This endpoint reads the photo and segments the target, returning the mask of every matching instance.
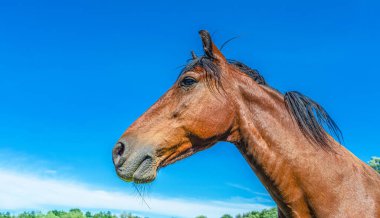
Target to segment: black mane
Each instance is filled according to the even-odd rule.
[[[339,142],[343,139],[342,134],[339,128],[324,109],[324,108],[314,101],[301,93],[294,91],[284,93],[284,98],[285,104],[289,112],[298,125],[301,131],[306,138],[314,144],[319,146],[324,149],[328,150],[331,149],[332,139],[326,131],[326,127],[332,135],[334,135]],[[180,75],[197,67],[202,67],[205,71],[207,84],[210,86],[216,86],[220,85],[221,69],[213,62],[212,58],[206,56],[196,57],[194,57],[183,69]],[[247,75],[259,84],[265,86],[270,87],[266,82],[262,75],[257,71],[238,61],[232,60],[228,60],[228,63],[234,66]]]
[[[326,126],[329,132],[337,138],[339,142],[342,140],[342,135],[341,131],[337,125],[334,121],[325,110],[325,109],[316,102],[304,95],[296,91],[291,92],[286,92],[284,98],[286,106],[289,112],[298,125],[302,133],[312,142],[319,145],[325,149],[331,149],[331,144],[332,140],[325,130]]]
[[[206,73],[206,78],[211,78],[215,79],[219,84],[220,80],[220,68],[209,58],[205,56],[200,56],[202,57],[195,57],[195,59],[190,60],[188,64],[183,68],[180,74],[181,75],[186,72],[192,70],[196,67],[200,67],[204,69]],[[242,72],[249,76],[250,77],[259,84],[262,85],[268,86],[264,78],[257,70],[253,69],[239,61],[228,59],[228,63],[236,67]]]
[[[253,69],[242,63],[238,61],[234,60],[228,60],[229,63],[236,67],[242,72],[249,76],[250,77],[259,84],[262,85],[268,86],[268,85],[265,80],[263,76],[255,69]]]

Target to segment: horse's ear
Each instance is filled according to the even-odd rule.
[[[204,30],[200,30],[199,33],[203,44],[203,48],[206,56],[215,60],[219,62],[226,62],[226,59],[219,49],[218,49],[212,41],[211,37],[208,31]]]

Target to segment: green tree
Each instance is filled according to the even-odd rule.
[[[195,217],[197,218],[207,218],[207,216],[201,215],[199,216]]]
[[[11,216],[9,212],[5,212],[7,213],[0,213],[0,218],[11,218],[14,216]]]
[[[120,216],[120,218],[141,218],[137,216],[135,216],[130,213],[123,212]]]
[[[370,166],[374,169],[379,173],[380,173],[380,157],[376,157],[374,155],[368,163],[369,165]]]
[[[60,218],[66,215],[67,213],[64,211],[53,210],[48,212],[51,213],[58,217],[60,217]]]
[[[228,214],[224,214],[221,218],[234,218],[232,216]]]
[[[85,217],[88,218],[92,218],[93,217],[91,213],[92,212],[87,211],[85,214]]]
[[[240,214],[235,217],[238,218],[277,218],[277,209],[275,208],[271,208],[273,209],[265,209],[260,212],[258,211],[254,211],[240,215]]]
[[[80,209],[71,209],[69,212],[59,217],[62,218],[85,218],[84,214],[83,213]]]
[[[30,212],[24,212],[18,215],[17,217],[20,218],[40,218],[44,216],[39,212],[32,211]]]
[[[43,217],[46,218],[60,218],[60,217],[56,215],[51,211],[50,211]]]
[[[118,218],[116,217],[118,216],[112,215],[110,211],[106,212],[100,212],[93,215],[93,218]]]
[[[264,209],[261,213],[261,218],[276,218],[278,217],[277,208],[273,208],[271,209]]]

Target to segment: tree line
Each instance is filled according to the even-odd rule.
[[[37,212],[33,211],[28,212],[24,212],[17,215],[12,215],[10,212],[0,213],[0,218],[149,218],[147,217],[142,217],[133,215],[129,213],[124,212],[119,215],[114,214],[110,212],[111,211],[94,213],[88,212],[83,212],[79,209],[72,209],[67,212],[60,210],[52,210],[46,213]],[[261,211],[254,211],[242,214],[235,215],[235,218],[277,218],[277,211],[276,207],[271,209],[265,209]],[[220,218],[234,218],[232,215],[226,214]],[[195,218],[208,218],[202,215]]]
[[[60,210],[52,210],[46,213],[37,212],[33,211],[29,212],[24,212],[17,215],[12,215],[10,212],[0,213],[0,218],[142,218],[144,217],[135,216],[130,213],[125,213],[125,212],[119,215],[112,214],[110,211],[104,212],[92,213],[88,211],[84,213],[79,209],[72,209],[68,211],[68,212]]]

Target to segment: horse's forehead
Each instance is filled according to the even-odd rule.
[[[191,69],[185,72],[185,73],[190,72],[198,73],[199,74],[204,72],[205,70],[202,66],[198,65],[196,66],[195,66]]]

